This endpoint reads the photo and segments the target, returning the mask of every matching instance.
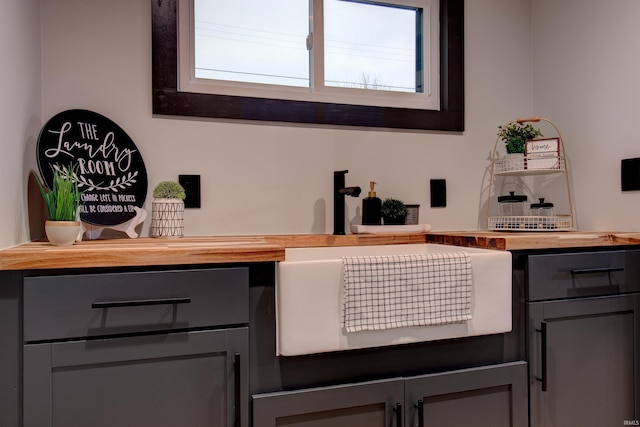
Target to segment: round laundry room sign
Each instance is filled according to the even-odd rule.
[[[97,113],[86,110],[75,109],[62,112],[51,118],[43,127],[38,138],[37,147],[37,158],[40,175],[48,188],[53,185],[53,170],[71,166],[75,172],[73,177],[82,193],[81,198],[80,217],[82,221],[99,226],[111,226],[124,223],[136,216],[135,207],[142,207],[146,198],[148,182],[145,166],[141,155],[134,143],[124,130],[111,120]]]

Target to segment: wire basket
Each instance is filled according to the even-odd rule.
[[[564,231],[572,229],[572,219],[571,215],[557,215],[553,216],[499,216],[489,217],[488,226],[489,230],[500,231]]]
[[[563,156],[535,155],[508,155],[505,157],[495,159],[494,172],[497,175],[512,175],[535,174],[543,174],[564,172],[564,168],[565,162]]]

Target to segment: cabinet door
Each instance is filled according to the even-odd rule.
[[[337,386],[308,389],[298,391],[267,393],[253,396],[253,427],[396,427],[401,427],[403,412],[402,404],[404,395],[403,380],[396,379]]]
[[[24,346],[24,427],[114,427],[138,427],[142,426],[167,427],[183,426],[188,427],[248,427],[248,328],[137,336],[133,337],[52,343],[30,344]]]
[[[640,355],[638,351],[640,340],[640,296],[635,294],[621,296],[533,303],[529,304],[529,334],[531,426],[592,426],[623,425],[625,421],[640,419],[638,388],[640,384]]]
[[[430,427],[441,426],[446,427],[453,426],[508,427],[528,425],[527,397],[527,370],[525,361],[421,376],[407,379],[406,384],[406,409],[407,419],[406,426]]]

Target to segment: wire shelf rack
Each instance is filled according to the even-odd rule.
[[[492,152],[486,215],[487,229],[497,231],[567,231],[575,228],[575,217],[567,168],[566,155],[562,136],[557,126],[549,119],[538,117],[531,118],[519,118],[506,124],[534,122],[544,121],[550,124],[556,131],[559,143],[557,155],[553,154],[521,154],[517,155],[505,154],[498,156],[497,148],[501,138],[497,138]],[[554,174],[564,172],[566,189],[570,213],[566,215],[540,216],[489,216],[492,196],[491,190],[495,176],[499,175],[506,176]]]

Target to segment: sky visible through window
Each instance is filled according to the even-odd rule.
[[[416,12],[412,10],[338,0],[325,0],[325,84],[331,86],[414,92],[416,85],[416,34]]]
[[[195,0],[195,76],[199,78],[303,87],[310,87],[310,56],[306,41],[309,31],[309,1],[302,0]],[[325,26],[325,86],[361,88],[408,92],[416,92],[416,10],[341,0],[324,0]]]

